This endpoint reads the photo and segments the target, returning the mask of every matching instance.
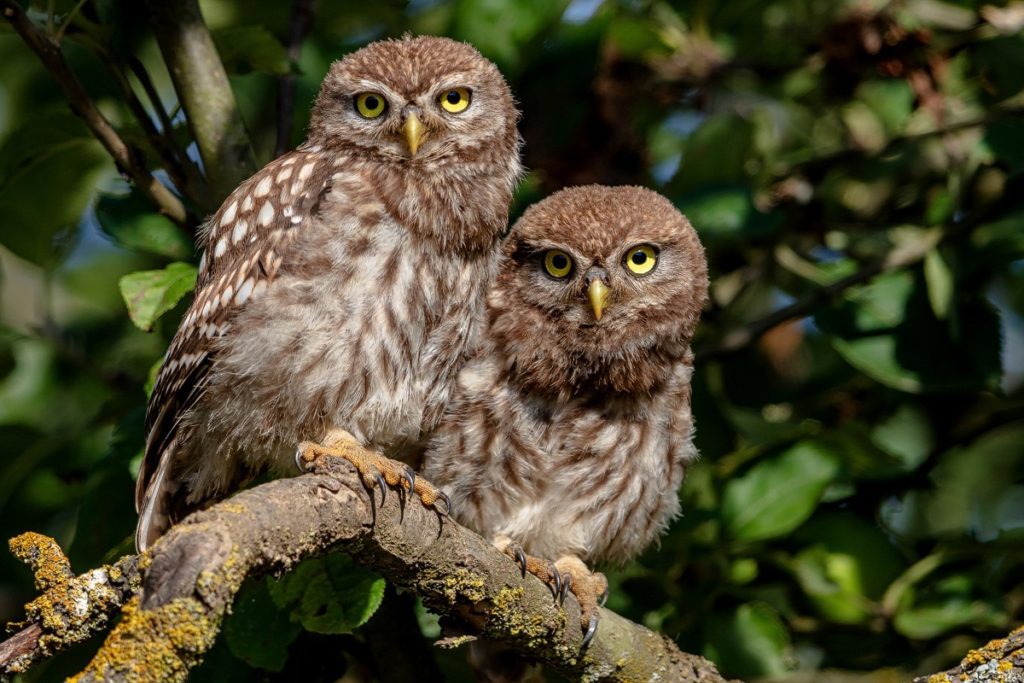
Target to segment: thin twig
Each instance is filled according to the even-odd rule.
[[[732,355],[748,347],[770,330],[783,323],[806,316],[811,313],[820,305],[828,302],[852,287],[867,282],[879,274],[919,263],[936,244],[937,240],[922,242],[909,248],[895,252],[884,259],[871,263],[854,273],[826,286],[815,289],[803,298],[768,315],[729,332],[714,346],[695,352],[695,363],[700,364]]]
[[[153,148],[160,158],[161,164],[176,187],[183,189],[185,184],[180,162],[175,150],[169,146],[168,141],[157,128],[149,114],[136,94],[125,72],[115,56],[103,45],[84,34],[76,37],[81,42],[92,50],[98,57],[113,77],[131,113],[142,129]]]
[[[194,227],[195,221],[178,197],[152,175],[123,140],[98,108],[69,68],[57,44],[39,30],[26,15],[19,4],[13,0],[0,0],[0,11],[26,44],[37,56],[61,88],[75,113],[79,116],[112,157],[120,169],[129,177],[160,211],[177,224],[191,231]]]
[[[188,155],[184,147],[178,142],[172,118],[165,107],[155,86],[147,70],[141,60],[133,56],[128,61],[128,66],[139,82],[159,120],[162,132],[179,163],[185,179],[184,192],[204,213],[211,213],[216,207],[215,203],[211,203],[208,197],[208,189],[205,177],[199,167]]]
[[[279,157],[290,149],[293,120],[296,75],[291,71],[278,79],[277,126],[277,133],[274,156]],[[314,10],[314,0],[293,0],[287,54],[291,69],[295,68],[301,53],[301,48],[312,26]]]

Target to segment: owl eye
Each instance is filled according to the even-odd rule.
[[[543,265],[547,274],[556,279],[562,279],[566,277],[571,273],[573,266],[573,262],[570,256],[566,252],[556,249],[551,249],[544,254]]]
[[[648,274],[655,268],[657,261],[657,253],[654,247],[647,245],[640,245],[630,249],[627,253],[624,261],[625,265],[630,272],[635,275],[640,276]]]
[[[377,118],[385,111],[386,105],[386,101],[382,95],[372,92],[358,94],[355,99],[355,107],[358,113],[365,118],[370,119]]]
[[[465,110],[469,105],[471,101],[471,92],[466,88],[454,88],[442,92],[438,100],[442,108],[449,113],[459,113]]]

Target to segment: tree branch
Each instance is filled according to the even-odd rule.
[[[290,72],[279,78],[277,133],[274,156],[280,156],[290,149],[293,123],[295,83],[296,77],[294,73]],[[314,0],[293,0],[287,51],[289,62],[293,69],[300,56],[302,44],[305,40],[312,26],[314,9]]]
[[[925,240],[893,250],[885,258],[865,266],[860,270],[829,285],[815,289],[803,298],[768,315],[730,331],[713,347],[698,350],[695,354],[695,363],[699,364],[729,356],[750,346],[766,333],[780,324],[803,317],[813,312],[819,305],[830,301],[850,288],[868,281],[882,273],[914,265],[923,261],[929,251],[937,245],[940,240],[938,236],[933,240]]]
[[[603,609],[597,635],[586,651],[580,653],[579,605],[570,597],[562,610],[553,600],[547,587],[533,577],[521,578],[516,565],[481,537],[413,502],[402,512],[396,493],[376,510],[353,467],[333,457],[322,464],[324,472],[278,480],[245,491],[178,524],[143,557],[145,575],[139,594],[126,605],[122,619],[77,681],[181,681],[213,643],[222,620],[243,580],[251,575],[284,570],[309,557],[340,550],[384,575],[392,584],[416,594],[436,613],[465,625],[470,632],[500,641],[574,679],[593,681],[657,680],[714,683],[723,681],[712,664],[698,656],[681,653],[670,640]]]
[[[913,683],[951,683],[955,681],[1003,681],[1010,682],[1024,680],[1024,626],[1016,629],[1006,637],[990,641],[985,646],[968,652],[959,665],[947,671],[913,679]]]
[[[224,198],[243,180],[256,170],[255,158],[227,74],[203,19],[197,0],[149,0],[146,4],[151,14],[156,38],[203,161],[210,189],[218,200]]]
[[[36,55],[63,91],[74,113],[79,116],[112,157],[118,165],[161,212],[176,223],[191,230],[195,223],[178,197],[152,175],[136,156],[97,107],[70,69],[56,43],[38,29],[14,0],[0,0],[0,11],[26,44]]]
[[[12,553],[33,568],[36,587],[42,594],[27,605],[25,622],[9,626],[23,629],[0,645],[0,677],[24,672],[39,661],[84,641],[108,626],[113,613],[140,589],[141,579],[136,556],[123,557],[115,563],[91,570],[77,577],[72,574],[70,564],[54,540],[32,532],[11,539],[9,544]]]

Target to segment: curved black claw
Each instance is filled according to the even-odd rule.
[[[602,593],[599,597],[599,606],[604,607],[609,595],[609,589],[606,585]]]
[[[560,605],[564,605],[565,600],[573,585],[573,578],[571,574],[567,573],[562,576],[562,586],[558,596],[558,601]]]
[[[588,627],[581,644],[581,651],[587,648],[595,635],[598,623],[598,618],[596,612],[590,616]]]
[[[404,523],[404,517],[405,505],[408,498],[413,493],[415,481],[415,473],[409,466],[404,466],[402,474],[402,481],[408,485],[408,491],[403,486],[399,485],[398,490],[400,509],[400,523]]]
[[[521,570],[522,577],[525,578],[527,570],[527,562],[525,554],[522,548],[516,545],[514,549],[516,563],[518,564]]]
[[[407,465],[403,467],[402,480],[406,482],[408,486],[408,492],[411,494],[414,490],[414,488],[416,477],[415,471]]]
[[[562,589],[563,584],[561,575],[553,563],[549,563],[549,573],[552,574],[554,586],[553,587],[553,595],[556,600],[557,601]]]
[[[376,476],[376,483],[380,488],[381,492],[381,496],[380,505],[383,506],[385,502],[387,489],[388,488],[386,480],[384,478],[383,474],[378,472]]]
[[[438,514],[443,514],[443,516],[450,516],[453,509],[452,502],[450,498],[446,493],[442,491],[438,491],[438,498],[444,501],[446,508],[444,512]]]
[[[302,473],[307,472],[304,462],[303,457],[303,453],[301,448],[297,448],[295,453],[294,460],[296,466],[298,470]]]

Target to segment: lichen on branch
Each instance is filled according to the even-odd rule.
[[[25,606],[26,616],[24,622],[9,624],[8,629],[24,629],[21,633],[0,645],[0,674],[24,673],[36,662],[84,641],[96,633],[106,629],[113,615],[141,586],[137,556],[123,557],[115,563],[90,570],[76,577],[67,558],[52,538],[29,532],[11,539],[9,545],[11,553],[30,566],[34,574],[36,588],[43,593]]]

